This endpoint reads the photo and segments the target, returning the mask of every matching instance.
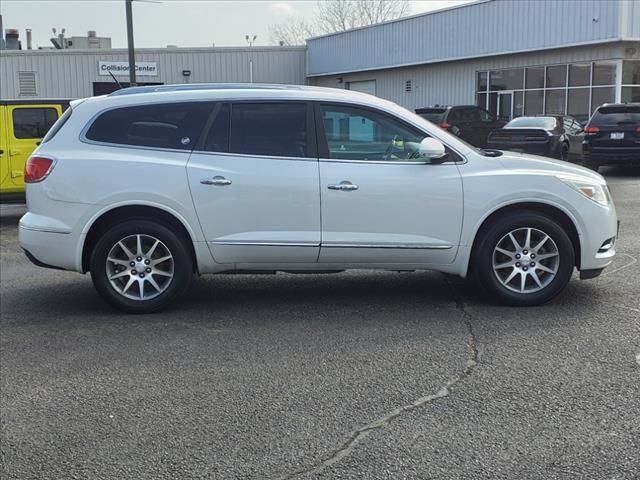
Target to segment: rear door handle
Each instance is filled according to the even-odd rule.
[[[328,189],[332,190],[347,191],[353,191],[358,190],[359,186],[351,183],[352,182],[347,181],[343,181],[338,184],[330,184],[328,185]]]
[[[200,183],[206,185],[224,186],[231,185],[232,181],[222,176],[216,176],[212,178],[204,178],[200,180]]]

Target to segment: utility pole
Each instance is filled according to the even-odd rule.
[[[126,10],[127,35],[128,43],[128,47],[129,75],[129,82],[130,86],[136,86],[135,58],[134,45],[133,29],[132,8],[132,0],[125,0]]]

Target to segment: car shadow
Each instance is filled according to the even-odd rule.
[[[197,278],[186,296],[166,311],[149,315],[127,315],[114,309],[99,297],[88,277],[77,276],[57,282],[55,288],[46,285],[20,286],[5,289],[2,296],[2,323],[36,324],[40,325],[68,323],[75,324],[107,323],[112,324],[168,322],[207,323],[235,321],[261,321],[275,319],[292,323],[315,318],[319,321],[354,321],[366,323],[368,317],[388,316],[391,321],[399,315],[406,315],[403,321],[428,321],[431,317],[468,309],[494,311],[520,318],[527,315],[529,310],[560,309],[579,316],[596,308],[599,302],[598,287],[589,282],[572,281],[564,292],[551,302],[543,306],[526,308],[499,305],[472,280],[466,280],[433,272],[410,272],[404,273],[371,271],[334,274],[220,275]]]

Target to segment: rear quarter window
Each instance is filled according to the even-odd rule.
[[[112,109],[100,114],[87,131],[85,136],[89,140],[113,144],[158,148],[189,150],[193,149],[201,133],[207,118],[211,112],[213,105],[208,102],[190,102],[186,103],[156,104],[135,106]]]
[[[72,108],[70,107],[65,110],[63,114],[54,124],[43,138],[42,143],[45,143],[51,140],[60,130],[68,120],[72,113]]]

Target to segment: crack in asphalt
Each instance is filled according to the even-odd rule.
[[[319,462],[315,464],[292,473],[279,477],[280,480],[290,480],[303,475],[310,475],[318,473],[349,455],[354,448],[372,432],[385,427],[392,421],[404,413],[412,411],[439,399],[449,396],[456,385],[471,375],[479,362],[479,352],[477,346],[477,338],[473,328],[472,316],[468,311],[464,302],[453,284],[445,276],[445,281],[452,291],[455,302],[455,308],[461,312],[464,325],[467,331],[468,358],[464,370],[448,380],[436,393],[423,396],[411,403],[396,408],[379,418],[352,432],[347,439],[341,446]]]

